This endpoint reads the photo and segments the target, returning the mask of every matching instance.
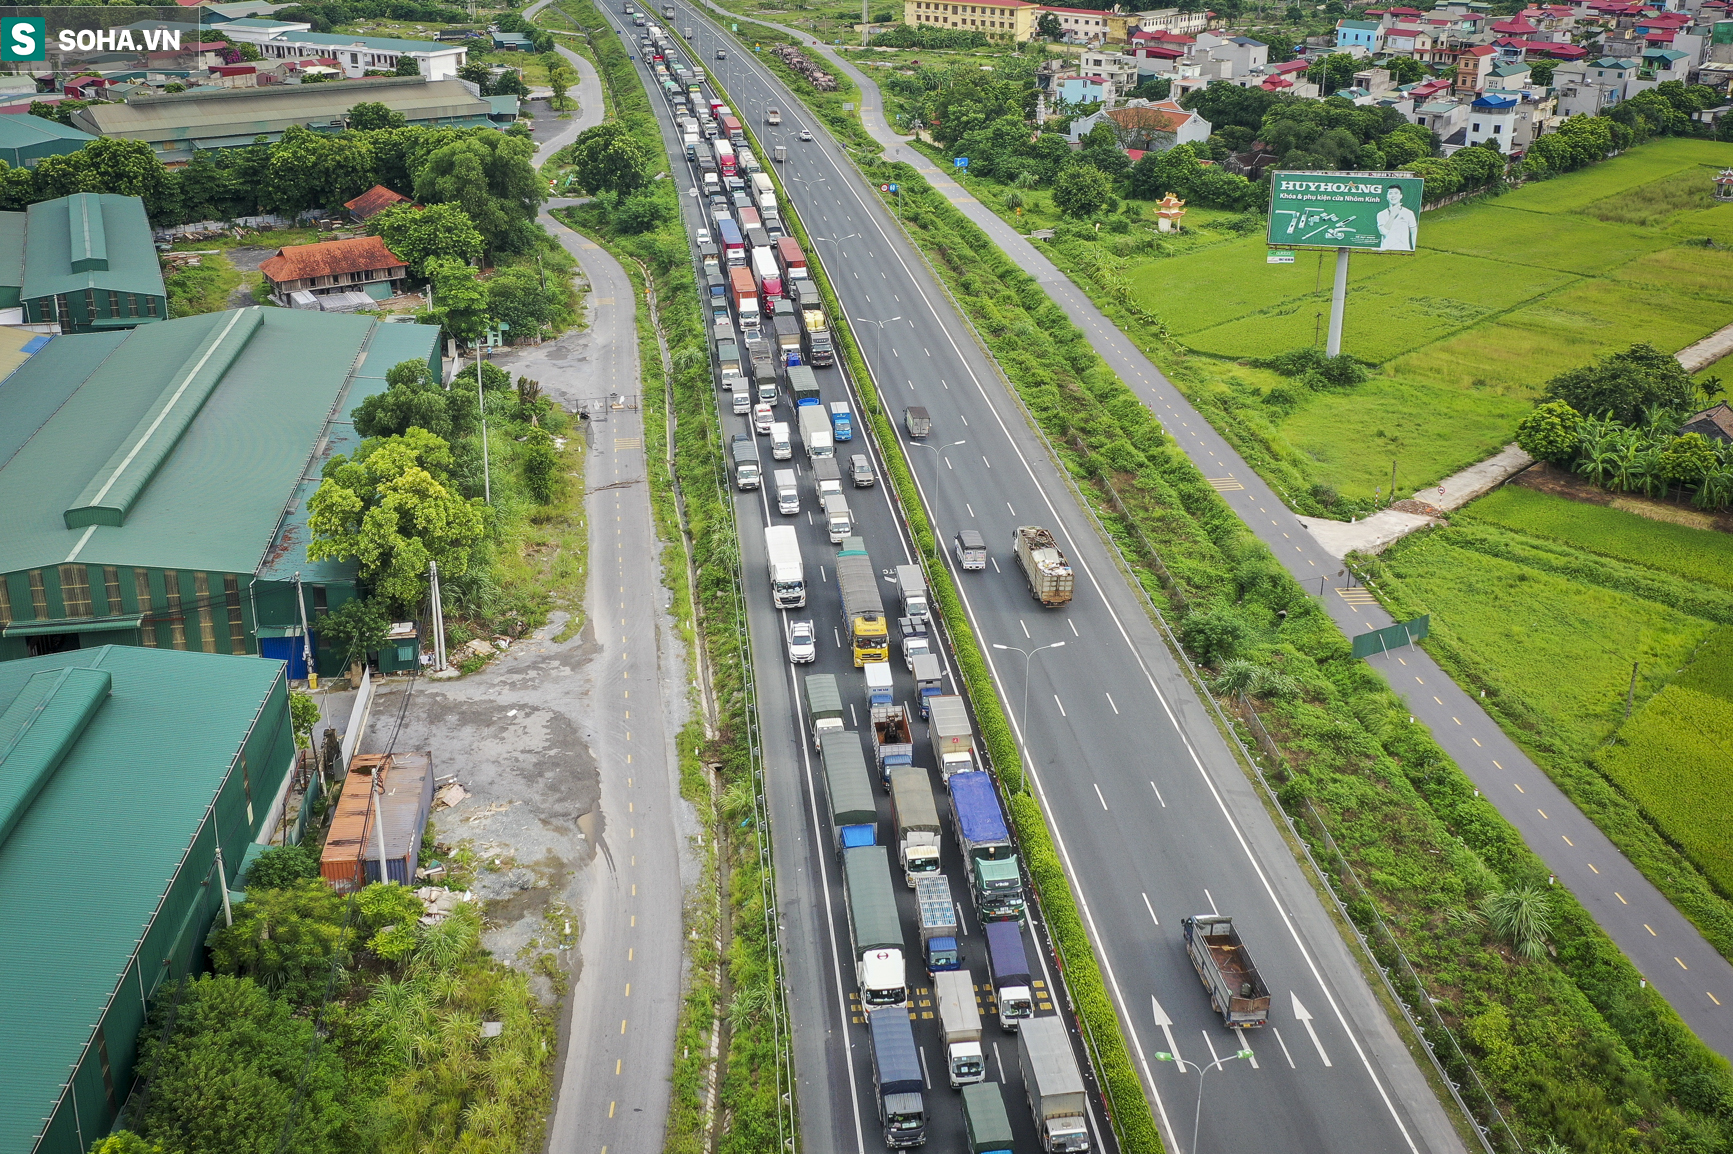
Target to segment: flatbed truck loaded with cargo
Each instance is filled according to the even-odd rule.
[[[844,888],[855,976],[864,1008],[906,1006],[908,993],[906,969],[903,953],[903,930],[898,914],[888,850],[885,846],[871,845],[842,849]],[[839,740],[833,735],[826,735],[827,743]]]
[[[925,874],[916,881],[915,888],[924,963],[929,975],[960,968],[959,921],[948,880],[943,874]]]
[[[900,703],[891,705],[873,707],[871,720],[873,751],[882,782],[888,790],[891,784],[891,775],[897,768],[913,766],[913,746],[912,727],[907,706]]]
[[[1051,531],[1040,526],[1019,526],[1014,531],[1012,546],[1016,560],[1028,583],[1032,596],[1045,606],[1056,607],[1070,602],[1073,596],[1074,576],[1070,566]]]
[[[948,1081],[953,1089],[983,1080],[985,1074],[982,1027],[971,971],[959,969],[936,974],[933,979],[933,995],[938,1004]]]
[[[842,621],[852,652],[854,665],[858,668],[870,661],[887,661],[889,654],[889,627],[879,589],[879,576],[868,556],[862,554],[853,556],[838,556],[835,568],[842,604]]]
[[[875,798],[857,733],[842,729],[825,730],[819,742],[830,809],[835,847],[840,855],[850,849],[877,844],[877,814]]]
[[[946,781],[951,795],[953,823],[966,867],[972,899],[979,917],[984,921],[1021,918],[1025,909],[1018,855],[1000,807],[995,787],[988,773],[977,771],[955,773]]]
[[[1224,1025],[1233,1028],[1261,1027],[1267,1023],[1271,997],[1229,915],[1190,915],[1181,921],[1188,956],[1210,996],[1211,1008],[1221,1015]]]
[[[1018,1034],[1018,1057],[1031,1112],[1042,1150],[1048,1154],[1084,1154],[1092,1148],[1087,1116],[1088,1093],[1063,1021],[1055,1015],[1027,1020]]]

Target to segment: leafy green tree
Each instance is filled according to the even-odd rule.
[[[623,234],[634,235],[651,231],[673,215],[674,210],[663,197],[657,196],[654,190],[648,190],[619,199],[609,218],[614,228]]]
[[[1667,480],[1679,485],[1696,485],[1703,481],[1706,475],[1717,467],[1718,459],[1713,445],[1700,434],[1693,432],[1676,436],[1670,439],[1661,451],[1659,464],[1662,474]]]
[[[1082,139],[1078,158],[1085,164],[1093,165],[1111,179],[1121,179],[1131,166],[1131,161],[1122,147],[1118,135],[1109,123],[1095,125]]]
[[[433,289],[433,311],[445,331],[460,340],[473,341],[485,333],[489,325],[487,288],[479,281],[475,269],[451,259],[436,259],[429,262],[425,270]]]
[[[1099,211],[1105,203],[1111,191],[1107,177],[1101,170],[1090,165],[1078,164],[1063,170],[1054,182],[1053,199],[1056,208],[1064,215],[1075,217],[1087,217]]]
[[[1429,74],[1424,64],[1412,57],[1397,56],[1386,59],[1379,66],[1388,70],[1394,83],[1401,85],[1416,83],[1426,78]]]
[[[1049,11],[1041,15],[1036,24],[1036,36],[1051,41],[1057,41],[1062,39],[1064,35],[1062,26],[1057,16]]]
[[[558,458],[554,450],[550,436],[544,430],[534,429],[519,454],[519,463],[526,489],[534,500],[541,505],[551,504],[557,495],[559,486]]]
[[[290,693],[290,709],[292,730],[298,745],[305,747],[309,744],[312,729],[319,719],[320,709],[318,702],[309,693],[293,690]]]
[[[497,95],[516,95],[522,98],[528,98],[530,90],[523,80],[519,71],[512,69],[507,69],[492,81],[490,94]]]
[[[1545,399],[1563,401],[1579,413],[1597,416],[1610,414],[1613,420],[1628,425],[1635,424],[1646,410],[1658,407],[1674,411],[1685,410],[1694,400],[1695,388],[1690,376],[1672,355],[1663,353],[1646,343],[1639,343],[1622,352],[1605,355],[1591,365],[1569,370],[1550,379],[1544,392]]]
[[[470,553],[485,531],[482,503],[465,499],[449,485],[452,456],[448,443],[427,431],[411,427],[403,435],[365,440],[351,460],[339,454],[324,466],[322,483],[309,502],[309,559],[357,559],[361,580],[390,608],[412,611],[426,594],[429,561],[438,561],[442,576],[460,577],[469,569]]]
[[[1539,405],[1519,422],[1516,431],[1516,442],[1523,451],[1538,459],[1558,463],[1569,462],[1577,453],[1582,422],[1580,414],[1569,405],[1561,401],[1553,401]]]
[[[471,433],[478,422],[477,403],[473,395],[462,389],[448,390],[429,381],[424,365],[420,378],[392,384],[383,392],[368,397],[356,408],[353,419],[357,433],[364,437],[400,436],[411,428],[423,429],[446,441]]]
[[[1307,78],[1318,85],[1322,95],[1327,96],[1342,88],[1351,87],[1354,74],[1361,69],[1357,58],[1347,53],[1331,53],[1310,67],[1306,73]]]
[[[263,851],[246,870],[245,883],[248,891],[287,888],[320,876],[318,857],[302,846],[285,845],[272,847]]]
[[[586,130],[574,141],[569,154],[577,184],[593,194],[609,191],[625,196],[644,188],[649,184],[650,159],[624,123],[611,121]]]
[[[356,597],[349,600],[320,618],[317,632],[342,658],[345,665],[358,661],[384,644],[391,625],[391,617],[375,599]]]
[[[246,978],[219,974],[188,980],[161,993],[140,1036],[137,1068],[151,1079],[141,1128],[146,1138],[177,1154],[229,1154],[280,1151],[284,1154],[327,1154],[346,1118],[342,1061],[336,1046],[313,1047],[313,1022],[292,1012],[291,1005]],[[294,1126],[284,1126],[294,1109]],[[173,1025],[164,1039],[165,1024]]]
[[[90,192],[142,197],[148,214],[159,220],[171,206],[169,202],[172,185],[161,163],[146,142],[104,136],[74,153],[43,158],[34,170],[33,191],[37,199],[52,199],[80,192]]]
[[[419,918],[424,914],[424,907],[414,891],[400,884],[375,882],[363,888],[357,896],[356,903],[360,933],[367,939],[367,949],[389,962],[400,963],[414,952],[420,941]]]
[[[281,140],[270,148],[262,198],[280,213],[291,214],[315,207],[337,207],[361,194],[375,183],[371,144],[367,134],[325,135],[294,124],[286,129]]]
[[[462,207],[483,237],[489,251],[518,252],[533,244],[535,208],[548,193],[533,167],[534,141],[482,128],[444,144],[432,152],[414,175],[414,197],[425,204],[450,203]]]
[[[483,238],[463,209],[455,204],[432,204],[420,209],[399,203],[379,213],[368,222],[368,231],[384,240],[390,250],[405,261],[416,275],[425,276],[429,261],[447,261],[468,264],[482,257],[485,245]]]
[[[551,52],[544,58],[552,96],[550,107],[556,112],[568,110],[570,103],[567,96],[573,75],[572,70],[558,54]]]
[[[100,1139],[91,1147],[90,1154],[164,1154],[163,1147],[158,1143],[151,1143],[132,1131],[120,1130]]]
[[[482,362],[482,379],[484,392],[491,392],[508,389],[512,386],[511,375],[491,362]],[[453,387],[455,391],[460,384],[467,385],[466,392],[473,393],[476,381],[476,362],[471,360],[454,376]]]
[[[349,109],[346,115],[347,125],[352,131],[369,131],[407,127],[407,120],[404,114],[378,102],[360,102]],[[410,59],[410,66],[414,69],[414,62]]]
[[[402,77],[412,77],[421,75],[419,63],[412,57],[405,55],[399,57],[394,70],[394,75]]]
[[[1181,626],[1181,638],[1186,648],[1207,664],[1217,665],[1235,656],[1240,648],[1249,640],[1248,628],[1235,613],[1218,609],[1199,609],[1188,613]]]
[[[346,961],[353,940],[344,930],[343,898],[318,878],[306,878],[280,888],[249,891],[249,900],[234,907],[234,923],[229,926],[214,926],[208,940],[213,969],[219,973],[249,978],[299,1007],[315,1005],[322,999],[332,963]]]
[[[1203,170],[1193,146],[1189,144],[1181,144],[1162,152],[1147,153],[1130,168],[1130,188],[1133,196],[1142,199],[1162,199],[1169,191],[1184,199],[1191,199]]]
[[[562,279],[558,277],[545,289],[536,269],[525,267],[500,268],[486,283],[489,316],[508,325],[508,333],[515,338],[537,338],[549,329],[570,321],[571,314],[565,303],[565,291]]]

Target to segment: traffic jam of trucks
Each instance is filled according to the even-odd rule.
[[[850,396],[838,365],[828,307],[805,250],[786,224],[775,179],[762,170],[740,116],[697,83],[705,77],[658,34],[659,65],[680,81],[663,86],[688,158],[701,234],[697,248],[698,290],[707,319],[715,380],[741,422],[728,438],[728,464],[741,509],[764,508],[764,572],[772,607],[782,611],[790,661],[840,661],[841,671],[800,675],[795,693],[802,743],[814,772],[814,819],[823,822],[847,928],[851,1015],[870,1060],[878,1123],[887,1148],[926,1144],[933,1110],[958,1118],[974,1154],[1020,1151],[1012,1125],[1020,1104],[1028,1111],[1046,1154],[1075,1154],[1092,1149],[1087,1090],[1041,938],[1028,918],[1022,857],[966,701],[955,692],[928,571],[897,540],[869,541],[850,501],[877,500],[874,441],[881,435],[941,436],[944,416],[917,404],[898,410],[899,428],[874,427]],[[1063,606],[1072,595],[1071,569],[1051,530],[1026,525],[1016,530],[1010,556],[1042,605]],[[979,532],[965,528],[944,541],[957,575],[989,569],[988,547]],[[815,596],[841,609],[830,631],[812,610],[797,614]],[[958,1095],[957,1105],[938,1105],[931,1088],[941,1081]],[[1246,1024],[1242,996],[1225,994],[1236,1024]],[[936,1025],[943,1068],[925,1066]],[[764,150],[780,162],[787,154],[779,131]],[[780,128],[784,116],[774,107],[763,110],[766,129]],[[1236,975],[1217,960],[1219,990]],[[795,655],[791,627],[799,625],[804,652]],[[761,438],[774,465],[767,477]]]

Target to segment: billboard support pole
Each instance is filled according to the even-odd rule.
[[[1331,358],[1340,355],[1347,288],[1350,250],[1345,247],[1337,248],[1336,265],[1326,352]]]

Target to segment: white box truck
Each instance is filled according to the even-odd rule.
[[[800,608],[806,604],[806,591],[801,553],[795,527],[788,525],[769,526],[764,530],[768,557],[768,570],[774,603],[777,608]]]
[[[938,972],[933,977],[933,993],[939,1004],[939,1013],[949,1084],[953,1089],[984,1080],[985,1072],[981,1021],[972,973],[966,969]]]
[[[798,515],[800,508],[800,499],[795,470],[789,469],[777,469],[773,474],[778,509],[779,513],[786,515]]]

